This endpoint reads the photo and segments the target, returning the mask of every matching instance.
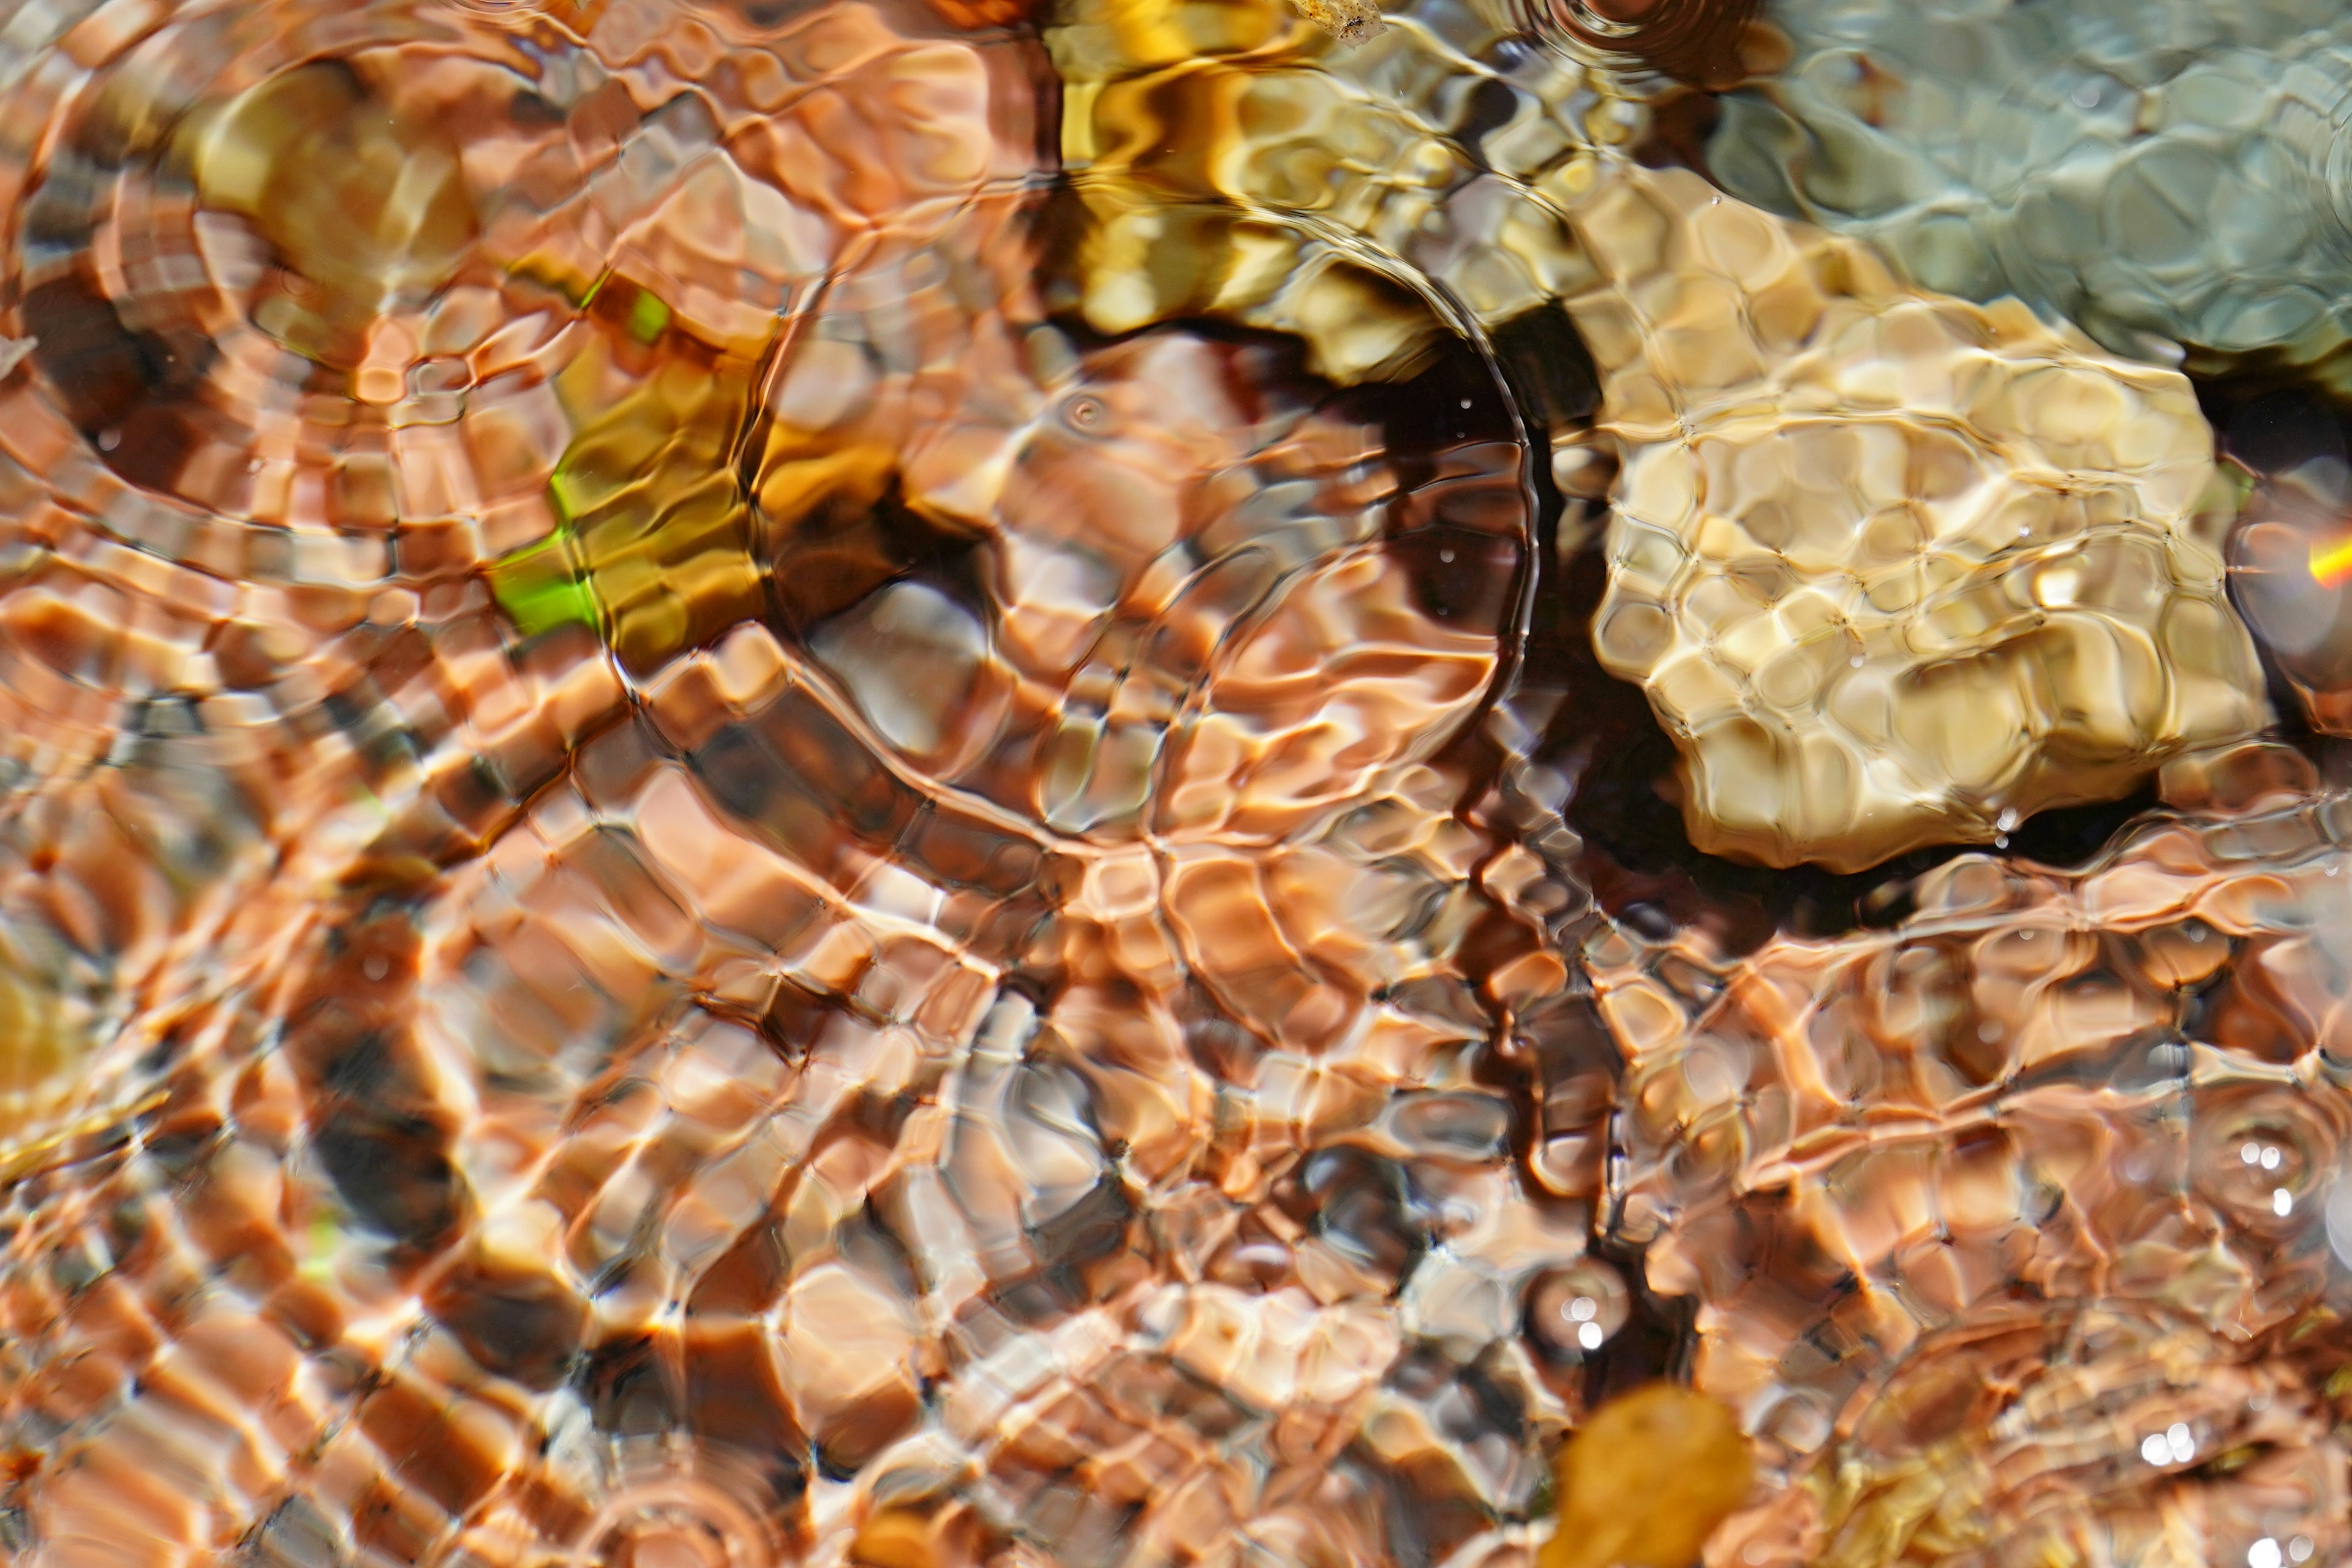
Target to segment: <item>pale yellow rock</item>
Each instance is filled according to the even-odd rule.
[[[16,961],[16,955],[0,946],[0,1171],[7,1170],[21,1149],[38,1145],[45,1135],[57,1133],[58,1114],[69,1109],[79,1089],[91,1041],[87,1024],[49,983]]]
[[[1378,7],[1366,0],[1297,0],[1301,14],[1344,45],[1354,46],[1368,41],[1386,29]]]
[[[2208,428],[2183,376],[2117,360],[2011,302],[1983,308],[1899,285],[1872,251],[1723,198],[1692,174],[1614,166],[1568,212],[1601,281],[1567,300],[1602,377],[1601,432],[1622,456],[1608,539],[1609,584],[1592,631],[1610,671],[1642,685],[1680,752],[1685,826],[1699,848],[1754,861],[1856,870],[1924,844],[1991,841],[2045,807],[2120,797],[2171,755],[2258,731],[2270,718],[2252,644],[2224,594],[2219,536],[2230,515]]]

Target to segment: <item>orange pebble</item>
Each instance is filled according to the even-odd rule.
[[[1688,1568],[1716,1527],[1747,1500],[1753,1470],[1747,1445],[1734,1415],[1717,1401],[1681,1386],[1659,1382],[1607,1403],[1570,1438],[1555,1461],[1561,1502],[1557,1531],[1538,1556],[1538,1568]]]
[[[938,1559],[929,1521],[918,1514],[900,1509],[886,1509],[872,1515],[860,1529],[851,1550],[850,1562],[865,1568],[935,1568]]]

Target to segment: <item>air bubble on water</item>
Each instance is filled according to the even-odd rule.
[[[1591,1297],[1578,1297],[1570,1304],[1569,1314],[1572,1321],[1581,1323],[1591,1321],[1596,1317],[1598,1309],[1596,1301]]]
[[[2278,1169],[2282,1162],[2281,1151],[2275,1147],[2265,1147],[2261,1151],[2260,1164],[2264,1171],[2273,1171]]]
[[[2306,1561],[2312,1554],[2315,1546],[2308,1536],[2297,1535],[2289,1542],[2288,1554],[2291,1561],[2297,1563]]]

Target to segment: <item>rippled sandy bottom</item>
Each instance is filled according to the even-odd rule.
[[[1578,16],[1561,35],[1443,0],[1309,19],[1276,4],[1077,4],[1047,16],[991,0],[0,5],[0,203],[9,214],[0,428],[0,1554],[37,1565],[1291,1565],[2302,1564],[2352,1552],[2351,1300],[2352,881],[2336,580],[2303,569],[2342,500],[2317,392],[2226,398],[2016,308],[1935,294],[1867,249],[1734,202],[1662,160],[1694,62],[1771,57],[1741,7]]]

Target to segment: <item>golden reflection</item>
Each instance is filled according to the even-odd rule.
[[[86,1028],[76,1028],[54,987],[27,973],[4,950],[0,950],[0,1160],[4,1160],[14,1137],[39,1125],[70,1102],[79,1087],[79,1071],[91,1045]]]
[[[493,591],[524,636],[534,636],[572,620],[598,626],[628,669],[649,672],[672,654],[760,614],[765,604],[762,572],[754,555],[748,502],[729,459],[750,416],[755,365],[689,348],[677,349],[635,388],[583,424],[556,468],[548,489],[562,523],[554,536],[503,557],[489,572]],[[656,297],[638,290],[630,308],[639,321],[653,316],[637,303]]]
[[[1391,276],[1395,258],[1444,286],[1478,321],[1494,325],[1549,301],[1575,262],[1547,190],[1592,152],[1586,122],[1601,117],[1594,79],[1565,53],[1517,50],[1508,29],[1453,7],[1412,6],[1388,16],[1386,30],[1354,48],[1334,41],[1278,0],[1083,0],[1047,37],[1066,86],[1062,157],[1073,178],[1072,240],[1063,285],[1091,326],[1114,333],[1183,315],[1212,315],[1299,334],[1310,347],[1310,368],[1341,384],[1406,377],[1424,364],[1443,322],[1419,293]],[[1498,127],[1475,121],[1471,85],[1507,108]]]

